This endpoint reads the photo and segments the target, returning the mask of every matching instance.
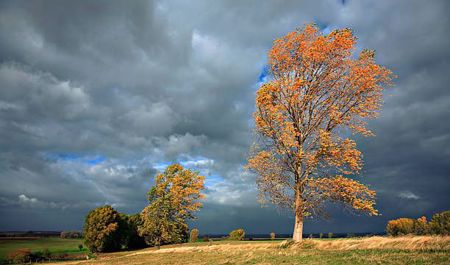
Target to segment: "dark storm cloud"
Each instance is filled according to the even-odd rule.
[[[207,175],[207,201],[195,224],[203,231],[218,233],[242,226],[252,233],[275,231],[279,233],[291,232],[292,220],[286,215],[279,215],[273,207],[259,208],[253,177],[242,169],[252,139],[251,118],[258,78],[266,62],[266,53],[274,39],[306,23],[315,22],[326,30],[350,26],[359,38],[358,48],[376,49],[378,62],[390,68],[399,76],[394,87],[386,92],[385,105],[379,119],[369,124],[378,137],[358,140],[367,162],[361,179],[376,189],[379,195],[378,204],[383,216],[372,219],[338,213],[334,221],[307,223],[306,231],[381,231],[387,219],[405,215],[413,217],[447,209],[449,199],[450,124],[449,57],[449,7],[447,2],[393,1],[242,1],[66,1],[43,1],[4,1],[0,3],[0,207],[0,229],[53,229],[80,228],[83,216],[92,207],[108,203],[125,212],[138,212],[145,204],[145,194],[152,182],[152,176],[170,162],[179,161]]]

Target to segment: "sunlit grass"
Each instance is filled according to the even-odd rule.
[[[406,237],[402,238],[374,237],[360,238],[330,240],[320,239],[306,239],[303,244],[293,244],[286,248],[280,248],[280,241],[231,241],[223,240],[210,242],[201,242],[164,246],[160,249],[152,248],[141,250],[99,255],[97,260],[75,262],[70,264],[91,264],[95,265],[104,264],[450,264],[449,237]],[[336,242],[336,245],[329,245],[330,242]],[[346,250],[345,246],[355,248]]]

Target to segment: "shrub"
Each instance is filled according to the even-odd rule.
[[[414,225],[415,221],[413,219],[407,218],[400,218],[398,219],[389,221],[386,227],[386,232],[390,235],[394,236],[403,235],[414,233]]]
[[[121,220],[119,213],[110,206],[108,205],[106,206],[100,207],[93,210],[87,215],[84,228],[85,242],[86,246],[93,252],[105,252],[119,250],[121,246],[120,233],[119,228],[119,224]]]
[[[241,228],[239,229],[234,230],[229,233],[229,239],[232,240],[243,240],[245,236],[245,232],[244,229]]]
[[[271,240],[274,240],[276,238],[276,234],[273,232],[271,232],[270,235]]]
[[[320,233],[319,236],[319,238],[323,238],[323,233]]]
[[[31,262],[32,256],[31,250],[26,248],[22,248],[24,249],[18,249],[11,252],[7,254],[7,258],[10,262],[15,263],[24,263]]]
[[[328,234],[328,238],[333,238],[333,233],[329,232]]]
[[[192,229],[190,233],[190,242],[197,242],[198,240],[199,230],[197,229]]]
[[[31,262],[39,262],[45,260],[43,256],[43,252],[41,251],[35,251],[31,253],[30,258]]]
[[[52,254],[48,248],[45,248],[42,253],[42,257],[47,260],[50,260],[52,256]]]
[[[207,236],[203,236],[202,241],[205,242],[209,242],[210,240],[211,239]]]
[[[450,211],[443,211],[445,212],[434,214],[432,217],[431,222],[430,220],[429,225],[431,232],[431,233],[435,234],[444,235],[449,235],[450,233]]]
[[[62,231],[60,234],[60,238],[64,239],[69,238],[82,238],[83,236],[82,237],[82,232],[76,231]]]
[[[423,216],[414,221],[414,234],[419,235],[425,235],[429,233],[429,225],[425,216]]]

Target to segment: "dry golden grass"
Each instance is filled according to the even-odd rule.
[[[64,263],[68,264],[100,265],[113,264],[166,264],[170,265],[179,264],[298,264],[425,264],[450,264],[450,237],[415,236],[394,238],[384,237],[357,238],[351,239],[307,239],[299,244],[289,244],[277,242],[233,242],[227,241],[215,242],[211,245],[207,244],[197,243],[164,246],[160,249],[151,248],[135,251],[122,252],[99,255],[96,260],[90,260]]]
[[[389,249],[412,250],[443,250],[447,251],[450,250],[450,236],[415,236],[393,237],[388,237],[375,236],[371,237],[358,238],[346,239],[325,240],[307,239],[301,243],[292,245],[291,248],[303,247],[323,250],[350,250],[373,249]]]

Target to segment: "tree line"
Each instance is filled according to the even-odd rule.
[[[393,236],[398,236],[411,234],[420,235],[450,235],[450,211],[445,211],[443,212],[434,214],[429,222],[427,220],[425,216],[423,216],[417,219],[407,218],[402,218],[391,220],[387,223],[386,230],[387,234]]]

